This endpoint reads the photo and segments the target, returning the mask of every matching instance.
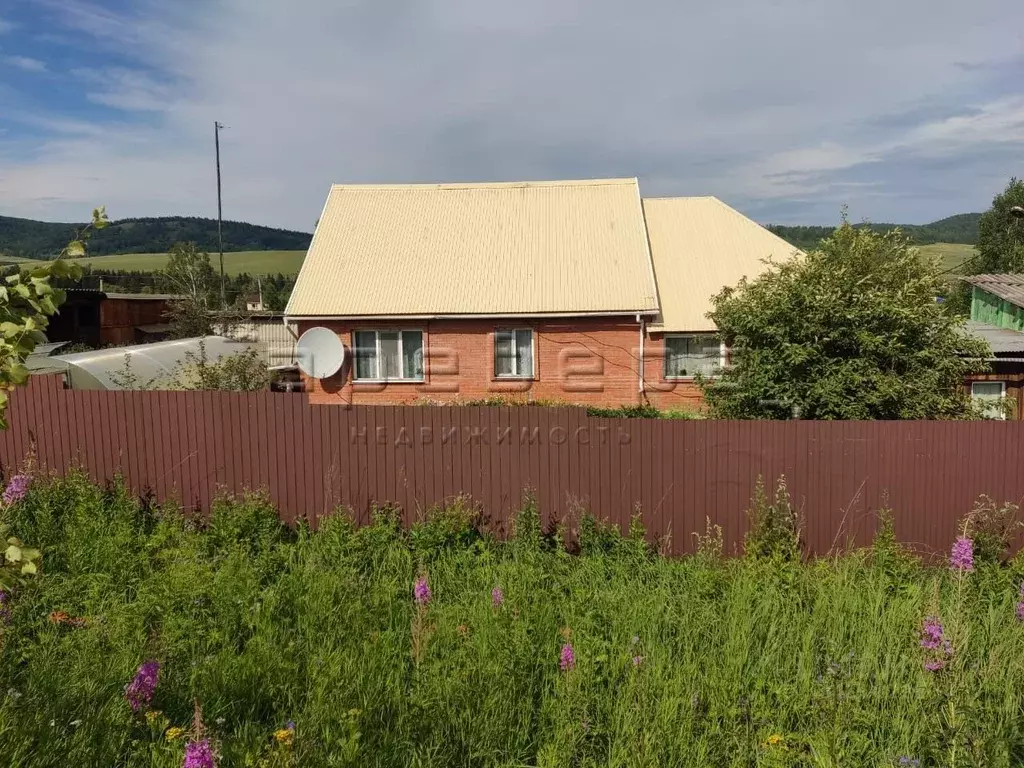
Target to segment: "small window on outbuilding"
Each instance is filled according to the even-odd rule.
[[[1006,420],[1006,414],[1004,403],[1006,388],[1005,382],[999,381],[976,381],[971,383],[971,395],[972,399],[979,402],[983,409],[984,419]]]

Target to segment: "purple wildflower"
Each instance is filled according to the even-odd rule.
[[[638,667],[644,662],[644,656],[638,655],[633,657],[632,662],[634,667]]]
[[[944,643],[944,630],[941,621],[936,617],[932,616],[925,619],[921,634],[920,646],[925,649],[932,650],[939,648]]]
[[[906,756],[901,756],[898,760],[898,765],[902,768],[919,768],[920,764],[920,760]]]
[[[562,646],[560,657],[560,667],[562,671],[568,671],[575,668],[576,662],[573,648],[571,644],[567,643]]]
[[[215,768],[215,756],[210,742],[206,738],[198,741],[191,741],[186,745],[183,768]]]
[[[0,588],[0,623],[5,623],[9,621],[11,612],[9,602],[12,595],[4,589]]]
[[[11,478],[2,495],[2,501],[5,506],[13,504],[21,500],[26,494],[30,484],[31,479],[30,475],[23,473],[19,473]]]
[[[419,605],[426,605],[431,601],[432,595],[426,576],[418,578],[414,586],[414,600]]]
[[[133,711],[137,712],[151,701],[159,676],[160,664],[155,661],[148,661],[140,665],[133,680],[125,687],[125,697]]]
[[[924,669],[930,672],[935,672],[941,670],[946,666],[946,662],[942,660],[932,660],[924,663]]]
[[[289,720],[286,724],[286,729],[289,730],[294,731],[296,727],[296,725],[294,721],[293,720]]]
[[[491,595],[492,599],[492,603],[495,608],[499,607],[503,604],[504,600],[504,595],[503,591],[500,586],[495,586],[492,590]]]
[[[950,563],[950,567],[954,570],[965,572],[973,571],[974,567],[973,558],[973,541],[965,535],[957,538],[951,550]]]

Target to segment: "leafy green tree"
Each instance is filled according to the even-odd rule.
[[[214,303],[217,290],[217,279],[208,253],[199,250],[194,243],[177,243],[170,250],[167,264],[161,275],[161,284],[178,297],[169,303],[169,318],[173,329],[172,335],[179,338],[187,338],[210,335],[212,331],[210,311]]]
[[[27,383],[29,373],[23,362],[38,344],[46,340],[45,332],[49,320],[65,300],[65,292],[51,285],[51,279],[76,278],[80,273],[78,266],[70,263],[64,259],[84,256],[86,240],[93,231],[107,227],[108,220],[104,208],[93,210],[92,222],[74,235],[74,239],[63,248],[55,261],[7,276],[0,286],[0,428],[6,428],[7,424],[4,416],[9,392],[15,387]]]
[[[942,285],[936,264],[919,253],[899,231],[881,234],[866,228],[852,227],[845,220],[819,250],[772,265],[763,276],[720,291],[709,314],[732,349],[732,363],[719,378],[700,380],[711,416],[718,418],[788,418],[792,412],[805,419],[911,419],[966,418],[978,415],[962,385],[966,374],[986,369],[987,344],[965,334],[960,319],[935,300]]]
[[[109,221],[103,207],[94,209],[91,223],[77,232],[52,263],[8,275],[0,286],[0,430],[7,427],[5,413],[10,391],[28,381],[29,373],[23,362],[39,343],[46,341],[45,331],[50,317],[57,313],[66,296],[62,290],[51,285],[51,279],[77,279],[80,275],[80,268],[64,259],[85,256],[85,243],[92,232],[106,227]],[[35,575],[41,555],[38,549],[26,546],[18,537],[9,536],[9,525],[3,521],[0,525],[0,538],[6,539],[6,547],[0,554],[0,609],[9,597],[10,590],[20,584],[24,577]],[[11,478],[0,502],[0,510],[23,496],[28,485],[28,476],[24,474]]]
[[[1024,217],[1014,214],[1013,207],[1024,207],[1024,181],[1012,177],[1004,191],[995,197],[991,208],[981,216],[979,227],[979,236],[977,246],[978,255],[967,271],[973,274],[1010,272],[1015,273],[1024,272]]]

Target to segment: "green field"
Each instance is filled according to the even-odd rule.
[[[232,275],[244,273],[255,274],[297,274],[305,256],[305,251],[249,251],[224,253],[225,273]],[[72,260],[77,263],[90,265],[97,270],[124,271],[155,271],[163,268],[167,260],[167,253],[139,253],[96,256]],[[215,269],[219,269],[219,258],[217,254],[211,254],[211,262]]]
[[[297,274],[303,262],[305,250],[283,251],[249,251],[225,253],[225,272],[230,275],[245,273],[254,274]],[[167,253],[137,253],[88,257],[74,260],[79,263],[91,265],[94,269],[116,271],[155,271],[163,268],[167,258]],[[922,252],[939,257],[942,270],[959,272],[962,264],[976,253],[974,246],[965,244],[937,243],[918,247]],[[0,255],[0,263],[17,263],[33,260]],[[211,263],[218,269],[218,254],[211,254]]]
[[[966,261],[976,254],[975,246],[967,244],[937,243],[918,247],[924,253],[939,257],[941,270],[959,273],[963,271],[962,266]]]

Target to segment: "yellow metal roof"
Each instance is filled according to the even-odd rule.
[[[662,313],[651,330],[678,331],[713,331],[717,326],[705,316],[712,308],[711,298],[724,287],[736,285],[742,277],[755,278],[768,268],[761,260],[770,257],[780,261],[797,251],[792,245],[714,197],[688,197],[684,198],[645,198],[643,202]]]
[[[657,310],[657,298],[637,179],[511,183],[410,185],[333,185],[285,313],[290,316],[503,315],[561,313],[649,312]]]

